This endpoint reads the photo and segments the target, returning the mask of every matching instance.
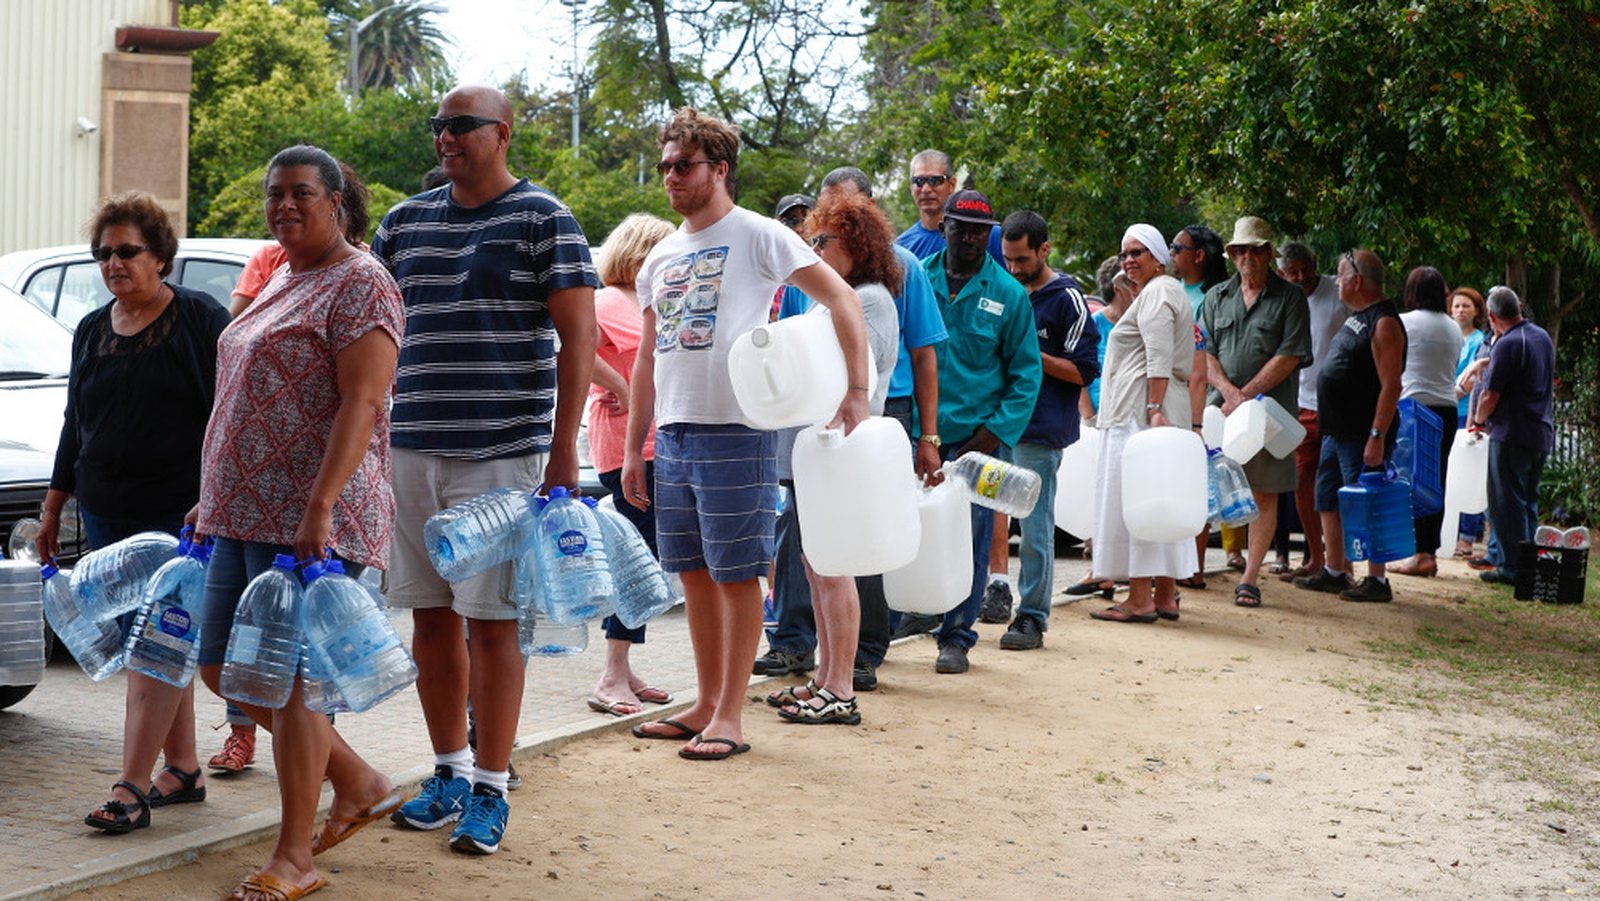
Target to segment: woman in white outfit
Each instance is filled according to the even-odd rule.
[[[1111,622],[1147,623],[1179,617],[1176,579],[1189,576],[1199,568],[1193,539],[1154,543],[1131,537],[1124,520],[1122,505],[1122,451],[1129,438],[1147,428],[1172,426],[1188,431],[1193,423],[1189,381],[1194,371],[1195,331],[1190,302],[1181,282],[1166,272],[1170,260],[1168,244],[1154,226],[1141,223],[1130,226],[1124,234],[1119,255],[1123,269],[1139,293],[1111,333],[1106,354],[1098,422],[1102,440],[1096,501],[1097,517],[1094,539],[1096,573],[1104,579],[1129,579],[1130,591],[1125,602],[1090,614],[1093,618]],[[1129,478],[1161,478],[1157,473],[1128,473]]]

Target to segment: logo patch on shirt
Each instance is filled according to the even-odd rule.
[[[999,316],[1004,314],[1005,307],[1003,303],[986,297],[980,297],[978,304],[978,310],[994,315]]]

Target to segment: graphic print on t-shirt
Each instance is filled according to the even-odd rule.
[[[714,346],[716,321],[723,276],[729,248],[725,245],[701,250],[672,259],[663,269],[662,280],[665,287],[658,295],[656,306],[657,326],[656,353],[666,353],[676,350],[706,350]]]

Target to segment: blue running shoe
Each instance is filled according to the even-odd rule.
[[[481,784],[474,786],[465,812],[451,834],[450,845],[455,850],[469,853],[492,854],[498,850],[506,827],[509,811],[509,805],[497,789]]]
[[[765,594],[763,601],[763,627],[769,631],[774,629],[779,625],[777,613],[772,593],[769,592]]]
[[[461,818],[471,796],[471,784],[466,778],[454,777],[450,766],[436,765],[434,774],[422,783],[420,793],[391,814],[391,821],[398,825],[419,830],[433,830],[454,822]]]

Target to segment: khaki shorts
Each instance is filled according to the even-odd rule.
[[[532,490],[540,485],[548,455],[541,453],[512,458],[481,461],[459,460],[394,447],[392,454],[396,519],[389,571],[385,573],[386,597],[393,606],[416,609],[448,608],[465,617],[486,620],[509,620],[517,617],[513,594],[513,565],[510,561],[471,578],[453,584],[440,577],[426,554],[423,534],[425,521],[436,512],[495,489],[510,487]]]

